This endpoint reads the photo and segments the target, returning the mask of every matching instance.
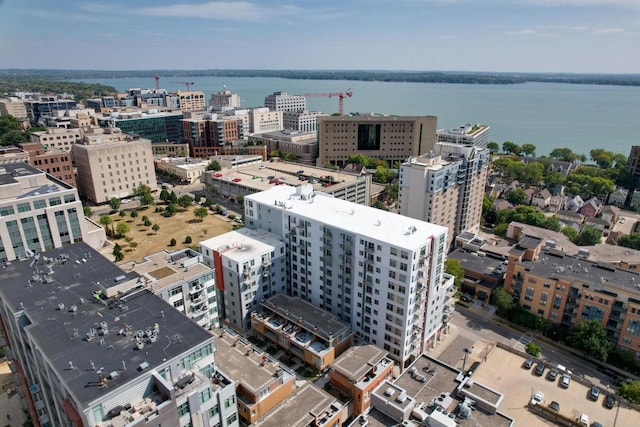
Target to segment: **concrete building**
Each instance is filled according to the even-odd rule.
[[[391,379],[393,372],[393,362],[387,356],[387,352],[374,345],[361,345],[351,347],[336,359],[330,369],[329,377],[332,385],[349,395],[353,402],[353,416],[357,416],[368,412],[371,407],[371,394],[383,381]]]
[[[188,183],[193,183],[200,180],[209,163],[208,160],[197,159],[186,157],[163,157],[155,160],[155,167],[158,172],[174,175],[180,181]]]
[[[29,154],[29,164],[30,164],[56,178],[74,187],[77,187],[75,178],[75,174],[71,156],[69,152],[54,148],[45,147],[41,144],[37,143],[23,143],[19,146]]]
[[[152,150],[153,156],[158,157],[184,157],[189,155],[189,145],[185,143],[152,143]]]
[[[481,251],[469,251],[460,249],[456,249],[448,254],[448,258],[457,260],[464,271],[464,277],[459,290],[473,299],[489,304],[492,293],[496,288],[502,286],[506,269],[506,260],[499,256]]]
[[[191,249],[186,249],[170,252],[164,251],[145,256],[141,262],[132,261],[120,266],[125,272],[135,272],[141,276],[154,294],[159,296],[203,328],[209,329],[219,327],[218,308],[213,269],[205,265],[201,254]]]
[[[447,247],[447,230],[443,227],[338,199],[313,190],[311,185],[292,186],[278,185],[266,191],[246,196],[244,200],[245,223],[247,227],[265,230],[277,235],[287,242],[287,270],[290,296],[298,297],[334,314],[349,323],[352,331],[366,342],[381,346],[403,367],[436,342],[442,332],[444,305],[453,280],[444,277],[444,260]]]
[[[390,162],[403,162],[410,156],[417,156],[433,150],[436,142],[436,130],[437,116],[405,116],[370,114],[354,114],[338,116],[317,116],[318,126],[319,148],[318,165],[332,165],[343,166],[347,163],[349,155],[362,154],[370,157],[384,159]]]
[[[342,172],[323,168],[304,166],[298,163],[282,161],[258,162],[252,162],[249,166],[233,169],[224,166],[222,162],[223,169],[217,172],[209,171],[205,173],[203,177],[206,184],[222,196],[235,198],[239,195],[244,196],[269,189],[277,185],[296,185],[307,182],[313,185],[314,189],[337,198],[368,206],[372,205],[375,195],[374,186],[371,181],[371,175]]]
[[[142,279],[136,272],[125,273],[84,243],[77,244],[49,251],[40,256],[13,263],[0,270],[0,313],[3,331],[8,343],[8,356],[21,388],[21,392],[35,426],[151,426],[164,425],[239,426],[235,396],[235,385],[224,373],[217,369],[214,358],[214,337],[139,284]]]
[[[11,163],[29,163],[29,154],[25,151],[17,147],[13,146],[0,146],[0,165]]]
[[[286,92],[278,91],[265,97],[265,101],[264,105],[273,111],[292,112],[301,111],[306,110],[306,97],[299,95],[291,95]]]
[[[611,264],[603,262],[593,262],[588,260],[589,253],[580,253],[576,256],[571,256],[556,248],[554,244],[532,235],[524,235],[511,251],[504,286],[525,309],[554,323],[571,327],[581,320],[596,320],[601,321],[607,332],[607,336],[619,351],[630,352],[637,364],[640,361],[640,275],[636,272],[622,270]]]
[[[73,144],[81,141],[84,134],[84,128],[48,128],[44,131],[39,131],[30,133],[30,142],[40,144],[45,147],[58,149],[69,153]]]
[[[9,97],[0,99],[0,116],[9,115],[21,121],[29,118],[28,116],[24,101],[16,97]]]
[[[132,195],[135,188],[142,184],[147,185],[152,191],[156,191],[156,179],[150,140],[122,134],[118,128],[106,128],[85,135],[83,141],[74,145],[72,151],[78,174],[78,190],[86,199],[96,203],[106,203],[112,198],[124,198]]]
[[[36,100],[28,100],[24,101],[25,106],[30,123],[34,125],[39,124],[42,117],[52,114],[52,112],[70,110],[76,109],[77,104],[75,100],[69,99],[63,99],[56,96],[42,96]]]
[[[215,330],[216,356],[216,363],[225,372],[229,372],[230,377],[236,385],[236,390],[238,413],[247,424],[251,424],[267,415],[286,399],[293,394],[296,389],[296,374],[286,366],[262,350],[250,344],[244,337],[229,329]]]
[[[252,331],[267,339],[274,344],[288,351],[320,372],[327,370],[337,357],[350,347],[352,340],[352,335],[348,324],[330,313],[315,306],[308,302],[295,297],[290,297],[281,293],[273,296],[263,301],[261,309],[251,312],[251,327]]]
[[[285,252],[285,243],[276,235],[260,230],[243,228],[200,242],[200,251],[203,255],[205,264],[214,269],[221,323],[245,332],[251,328],[251,312],[259,308],[259,304],[262,299],[286,291]]]
[[[83,241],[95,248],[101,248],[106,241],[105,231],[101,226],[84,217],[83,207],[75,188],[46,174],[39,170],[24,163],[11,163],[0,166],[0,261],[12,261],[18,258],[23,258],[32,253],[38,253],[77,242]]]
[[[266,146],[269,153],[276,151],[280,153],[281,157],[292,154],[296,156],[298,162],[310,165],[315,165],[318,154],[318,138],[316,132],[306,132],[298,131],[284,130],[276,132],[268,132],[258,135],[252,135],[248,137],[249,142]]]
[[[482,204],[488,169],[489,151],[486,147],[489,127],[480,125],[466,125],[458,129],[437,131],[438,139],[433,152],[417,157],[413,157],[401,166],[400,177],[399,214],[449,227],[450,234],[450,243],[455,236],[466,231],[477,233],[479,230],[482,212]]]
[[[178,100],[178,109],[185,111],[191,111],[206,110],[206,104],[204,92],[200,91],[177,91],[176,93]]]
[[[259,107],[248,110],[249,118],[249,132],[252,134],[260,134],[268,132],[276,132],[281,130],[284,128],[283,119],[283,111],[273,111],[266,107]]]
[[[133,134],[148,139],[153,143],[181,143],[183,139],[183,129],[182,125],[183,113],[179,112],[161,112],[155,109],[151,109],[146,112],[139,111],[131,112],[117,112],[98,118],[98,124],[102,127],[115,127],[121,129],[123,133]]]
[[[312,112],[303,110],[301,111],[287,111],[283,112],[283,123],[284,129],[295,130],[293,131],[316,132],[317,130],[317,117],[322,113],[318,112]]]
[[[222,154],[222,147],[244,138],[244,128],[242,119],[230,116],[223,116],[216,114],[206,114],[203,119],[186,119],[182,120],[184,141],[189,144],[191,156],[198,158],[207,158],[210,156]]]
[[[211,94],[209,102],[209,106],[215,111],[223,111],[229,109],[241,108],[241,100],[239,94],[234,94],[230,91],[225,88],[224,90]]]

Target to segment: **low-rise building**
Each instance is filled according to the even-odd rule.
[[[11,163],[29,163],[29,154],[25,151],[17,147],[13,146],[0,146],[0,165]]]
[[[295,155],[298,162],[314,165],[318,155],[318,140],[316,132],[306,132],[298,131],[285,130],[277,132],[268,132],[258,135],[253,135],[249,136],[249,143],[255,143],[267,146],[267,150],[270,154],[275,151],[279,152],[282,157],[289,155]]]
[[[156,170],[163,173],[172,175],[182,182],[193,183],[200,180],[210,161],[186,157],[165,157],[163,158],[156,158],[154,162]]]
[[[45,131],[31,132],[30,135],[30,141],[33,143],[37,143],[49,148],[55,148],[66,152],[70,152],[73,145],[74,144],[81,141],[85,131],[81,128],[51,128],[47,128]]]
[[[489,253],[481,251],[470,251],[457,249],[448,254],[448,258],[457,260],[464,271],[464,277],[460,289],[464,293],[484,303],[489,303],[493,291],[498,287],[502,286],[506,269],[506,260]]]
[[[285,349],[319,371],[325,371],[336,358],[350,346],[352,341],[352,336],[348,323],[342,321],[331,313],[321,309],[299,298],[291,297],[284,294],[278,294],[260,303],[262,308],[251,313],[251,327],[252,331],[266,338],[273,343]]]
[[[293,394],[296,389],[296,373],[247,341],[233,330],[225,329],[214,331],[216,350],[216,361],[221,370],[228,373],[235,384],[238,410],[238,414],[246,423],[251,424],[262,418]]]
[[[164,251],[145,256],[141,262],[132,261],[119,266],[126,272],[135,272],[141,276],[154,294],[159,296],[203,328],[209,329],[219,327],[217,300],[213,269],[204,264],[203,255],[193,250],[188,248],[172,252]]]
[[[185,115],[181,112],[163,112],[156,109],[147,109],[128,112],[114,112],[98,118],[98,124],[103,128],[115,127],[121,129],[123,133],[127,133],[148,139],[153,143],[183,143],[183,131],[182,120]]]
[[[358,345],[351,347],[338,357],[331,366],[329,376],[332,385],[348,394],[353,401],[353,411],[351,415],[356,416],[367,412],[371,406],[371,393],[382,382],[391,378],[394,365],[392,360],[387,357],[387,352],[376,346],[369,344],[365,345]]]
[[[76,182],[74,169],[70,152],[61,150],[56,148],[46,147],[39,143],[23,143],[19,146],[29,154],[29,163],[37,168],[62,181],[74,187],[77,187]]]

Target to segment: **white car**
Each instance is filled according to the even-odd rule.
[[[531,404],[533,405],[540,404],[544,401],[544,395],[541,391],[537,391],[533,396],[531,400]]]
[[[589,427],[589,417],[585,414],[584,413],[580,415],[579,421],[581,426]]]

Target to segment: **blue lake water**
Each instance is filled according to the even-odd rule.
[[[518,144],[529,143],[536,145],[538,155],[543,155],[558,147],[567,147],[578,153],[588,155],[592,148],[601,148],[628,155],[632,145],[640,145],[639,131],[640,117],[640,87],[605,86],[550,83],[529,83],[513,85],[489,85],[379,82],[375,81],[298,80],[277,78],[217,77],[189,77],[188,81],[195,82],[191,89],[204,91],[207,101],[211,93],[221,90],[224,84],[231,91],[240,95],[243,107],[263,106],[265,96],[275,91],[283,91],[293,94],[353,91],[353,97],[344,99],[344,112],[368,112],[403,115],[434,115],[438,117],[438,128],[452,128],[467,123],[487,124],[491,126],[490,140],[497,142],[511,141]],[[152,75],[148,78],[86,79],[81,81],[110,85],[122,92],[131,87],[152,88],[156,85]],[[307,102],[309,110],[331,113],[338,111],[338,98],[308,97]],[[160,86],[170,91],[184,90],[184,85],[173,82],[187,80],[186,78],[161,77]]]

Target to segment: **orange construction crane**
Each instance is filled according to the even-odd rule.
[[[159,84],[159,82],[160,76],[156,75],[154,76],[155,82],[155,86],[157,92],[160,89]]]
[[[299,96],[311,96],[334,97],[339,97],[339,114],[343,116],[343,101],[345,97],[352,97],[353,93],[351,89],[347,89],[347,91],[345,92],[320,93],[304,93]]]
[[[183,84],[186,86],[186,90],[188,91],[190,90],[190,86],[195,84],[195,82],[181,82],[173,81],[170,83]]]

